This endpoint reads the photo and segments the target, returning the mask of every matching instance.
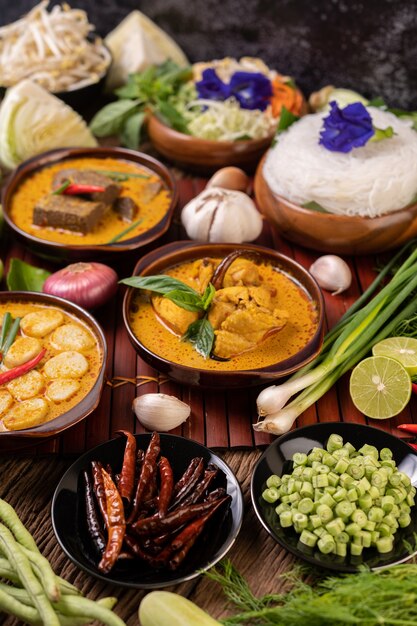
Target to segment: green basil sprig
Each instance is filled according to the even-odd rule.
[[[136,288],[148,290],[161,295],[169,299],[181,308],[194,312],[206,312],[208,309],[215,295],[215,288],[210,282],[202,295],[185,283],[167,275],[161,275],[143,276],[138,276],[127,278],[120,281],[123,284]],[[205,358],[209,358],[214,342],[214,330],[206,315],[190,324],[187,330],[181,338],[184,341],[188,341],[193,344],[195,350]]]
[[[212,350],[214,339],[214,331],[212,326],[207,317],[205,317],[190,324],[185,334],[180,339],[184,341],[188,341],[193,344],[195,350],[205,358],[208,358]]]
[[[180,307],[187,310],[195,312],[207,310],[215,294],[215,290],[212,284],[209,284],[202,295],[185,283],[170,276],[162,274],[158,275],[139,277],[132,277],[121,280],[120,283],[136,288],[148,290],[162,295],[171,300]]]

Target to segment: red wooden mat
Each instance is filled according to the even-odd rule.
[[[107,383],[98,408],[85,420],[55,439],[31,449],[32,453],[47,453],[78,454],[108,439],[119,429],[126,429],[138,432],[144,431],[132,413],[132,401],[136,395],[158,391],[176,396],[191,405],[191,415],[187,422],[173,432],[193,439],[213,448],[251,448],[268,444],[271,440],[271,436],[253,432],[252,424],[256,419],[256,398],[261,388],[228,391],[208,390],[178,384],[161,376],[138,357],[129,340],[122,319],[122,302],[124,290],[120,288],[116,298],[96,315],[106,335],[109,351],[107,370]],[[366,419],[353,407],[348,390],[348,376],[345,376],[322,398],[298,419],[297,426],[319,422],[340,421],[366,423]],[[327,325],[332,326],[374,278],[377,258],[363,257],[346,258],[354,275],[352,285],[348,291],[338,296],[325,293]],[[307,268],[320,254],[286,242],[265,223],[262,235],[255,243],[268,246],[292,257]],[[42,260],[34,256],[21,245],[10,239],[2,248],[0,257],[7,262],[10,258],[17,257],[35,265],[55,269]],[[385,421],[368,420],[370,424],[400,435],[395,425],[404,422],[417,422],[417,401],[415,396],[406,409],[397,418]],[[180,208],[205,187],[204,179],[180,179]],[[173,224],[161,243],[187,238],[180,224],[178,212]],[[120,278],[130,275],[135,262],[118,269]]]

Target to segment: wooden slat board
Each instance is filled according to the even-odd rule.
[[[256,398],[261,388],[232,391],[216,390],[209,391],[177,384],[163,377],[136,355],[123,324],[121,312],[124,289],[120,288],[116,298],[96,314],[107,338],[109,353],[107,376],[109,382],[106,386],[99,406],[95,412],[84,421],[55,439],[38,446],[30,452],[36,453],[61,453],[67,455],[79,454],[109,438],[120,428],[140,432],[144,431],[132,412],[132,401],[136,395],[157,391],[175,395],[191,405],[191,416],[187,422],[174,431],[213,448],[250,449],[269,444],[271,437],[262,433],[253,433],[252,424],[256,419]],[[350,399],[348,388],[348,376],[345,376],[322,398],[296,421],[298,426],[327,421],[348,421],[362,423],[368,422],[355,408]],[[338,296],[325,293],[327,328],[333,325],[375,277],[376,257],[353,257],[347,259],[353,273],[353,283],[348,291]],[[283,239],[265,223],[263,232],[256,243],[270,247],[290,256],[307,268],[320,254],[293,245]],[[206,181],[200,178],[182,178],[179,182],[180,198],[179,209],[169,232],[160,243],[187,238],[178,218],[181,207],[204,188]],[[11,257],[17,257],[33,264],[51,269],[56,269],[34,255],[10,238],[1,251],[1,257],[6,260],[6,268]],[[417,399],[413,398],[408,407],[396,418],[385,422],[369,420],[371,424],[402,436],[395,424],[417,421]],[[117,268],[120,277],[129,276],[133,269],[134,261]],[[134,382],[127,382],[122,379],[129,379]]]

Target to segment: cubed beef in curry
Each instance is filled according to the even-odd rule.
[[[84,170],[72,168],[62,170],[55,174],[52,185],[52,189],[56,190],[62,186],[67,180],[75,184],[97,186],[103,187],[105,191],[99,192],[94,192],[88,195],[89,200],[101,202],[108,205],[113,205],[121,191],[121,187],[110,178],[97,172],[90,170]]]
[[[51,194],[39,199],[36,204],[33,211],[33,222],[36,226],[58,228],[85,234],[91,232],[97,225],[104,216],[110,207],[102,202],[96,202],[85,200],[79,197],[71,196],[55,195]]]

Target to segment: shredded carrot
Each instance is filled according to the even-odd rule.
[[[280,77],[273,78],[272,85],[273,95],[271,100],[272,114],[275,117],[279,117],[283,106],[285,106],[287,110],[296,115],[300,115],[303,103],[303,97],[300,91],[295,87],[288,83],[282,81]]]

